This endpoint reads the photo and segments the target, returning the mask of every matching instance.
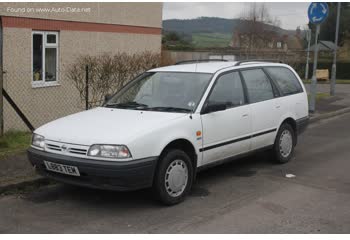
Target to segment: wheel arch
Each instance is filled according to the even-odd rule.
[[[163,149],[160,155],[161,157],[167,149],[180,149],[187,153],[193,162],[192,163],[194,164],[193,167],[197,167],[197,154],[194,145],[188,140],[184,138],[181,138],[173,140],[166,145]]]
[[[285,123],[287,123],[291,125],[295,133],[297,132],[297,127],[296,120],[294,118],[290,117],[289,117],[285,119],[284,119],[280,125],[280,126]]]
[[[180,138],[178,139],[173,140],[166,145],[162,150],[159,158],[158,165],[162,157],[166,152],[167,150],[172,149],[179,149],[184,151],[190,157],[192,164],[194,172],[195,173],[193,175],[195,180],[197,166],[198,156],[195,148],[191,141],[188,140],[184,138]]]
[[[297,143],[297,135],[298,137],[297,128],[297,124],[295,119],[291,117],[288,117],[284,119],[279,126],[278,130],[279,132],[279,130],[284,123],[287,123],[288,124],[293,128],[295,141],[295,146]]]

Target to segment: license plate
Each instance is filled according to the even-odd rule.
[[[78,168],[74,166],[65,165],[51,162],[45,161],[44,162],[47,170],[64,174],[68,175],[79,176],[80,176],[80,174]]]

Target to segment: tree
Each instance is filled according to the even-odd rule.
[[[163,40],[166,41],[180,41],[181,39],[178,33],[174,32],[167,32],[169,33],[165,33],[163,37]]]
[[[163,32],[162,42],[163,46],[167,49],[172,50],[192,50],[193,48],[192,43],[191,45],[192,37],[183,33],[169,32],[165,32],[164,34]]]
[[[239,31],[243,32],[244,38],[245,43],[246,41],[246,46],[250,49],[255,48],[259,48],[267,46],[271,42],[272,38],[276,35],[277,30],[276,28],[280,26],[280,20],[276,17],[272,18],[265,4],[251,3],[249,6],[248,10],[244,12],[240,19],[242,20],[242,24]]]

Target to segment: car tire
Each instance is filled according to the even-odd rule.
[[[282,164],[290,161],[293,155],[296,142],[296,134],[291,125],[287,123],[283,123],[280,128],[276,136],[276,137],[273,149],[273,153],[275,162]]]
[[[194,172],[191,159],[184,151],[177,149],[171,149],[166,151],[160,156],[159,163],[155,175],[153,183],[153,191],[156,198],[166,205],[174,205],[179,203],[183,201],[189,192],[192,186],[193,178],[193,172]]]

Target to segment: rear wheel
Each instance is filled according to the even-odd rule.
[[[183,201],[190,190],[192,185],[193,177],[193,168],[191,160],[187,154],[184,151],[176,149],[172,149],[165,152],[159,160],[159,165],[154,179],[153,188],[154,193],[157,198],[163,203],[167,205],[173,205],[179,203]]]
[[[285,124],[282,124],[277,134],[275,141],[273,150],[274,158],[277,163],[284,163],[288,162],[292,158],[296,141],[296,136],[294,131],[292,127],[287,123],[283,123]]]

